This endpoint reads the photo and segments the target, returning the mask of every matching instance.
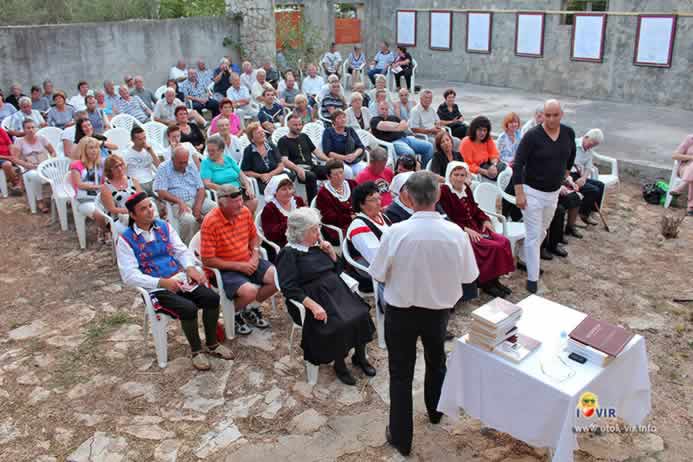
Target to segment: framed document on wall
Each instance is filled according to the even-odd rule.
[[[448,11],[430,11],[429,32],[429,45],[432,50],[451,51],[452,36],[452,12]]]
[[[572,30],[571,45],[571,59],[577,61],[595,62],[599,63],[603,62],[604,44],[607,18],[605,14],[590,14],[576,13],[574,16],[574,22]]]
[[[466,52],[471,53],[491,54],[492,17],[492,13],[484,12],[468,12],[467,17]]]
[[[674,41],[676,29],[677,17],[674,15],[640,15],[638,21],[636,36],[634,58],[634,65],[661,67],[671,67]]]
[[[397,44],[408,47],[412,47],[416,46],[416,11],[412,10],[398,10],[396,13],[396,36]]]
[[[532,57],[543,57],[544,35],[544,21],[545,17],[544,13],[517,13],[516,18],[515,43],[515,53],[517,56]]]

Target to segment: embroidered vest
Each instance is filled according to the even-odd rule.
[[[131,247],[138,262],[139,268],[143,273],[153,277],[162,278],[167,278],[182,270],[182,267],[174,257],[174,251],[171,243],[167,224],[161,220],[157,219],[153,223],[155,239],[147,243],[144,237],[135,233],[132,227],[128,227],[126,231],[121,235]]]
[[[375,235],[378,240],[380,240],[382,233],[381,229],[373,222],[365,217],[359,214],[358,218],[362,220],[371,231]],[[350,256],[355,260],[358,258],[362,257],[360,253],[353,244],[351,240],[347,238],[347,248],[348,246]],[[382,216],[386,225],[391,225],[391,220],[384,213]]]

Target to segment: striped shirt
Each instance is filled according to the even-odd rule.
[[[257,235],[256,229],[251,212],[244,206],[240,214],[230,220],[225,217],[218,206],[205,216],[201,228],[201,258],[208,258],[216,257],[227,261],[240,262],[246,262],[251,258],[250,247]]]
[[[179,86],[179,90],[186,96],[190,96],[198,98],[205,98],[209,96],[208,94],[207,87],[198,78],[197,82],[193,83],[192,81],[188,80],[183,81]]]
[[[199,189],[204,187],[199,173],[193,161],[188,162],[185,172],[181,173],[174,168],[170,159],[161,164],[156,172],[153,185],[153,191],[164,190],[173,195],[188,203],[194,200]]]
[[[125,100],[121,97],[116,100],[116,107],[119,113],[128,114],[132,116],[140,122],[144,123],[148,121],[149,117],[147,114],[148,109],[144,102],[137,96],[131,96],[128,101]]]

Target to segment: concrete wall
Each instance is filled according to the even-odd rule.
[[[228,17],[200,17],[171,20],[138,20],[94,24],[6,27],[0,27],[0,85],[7,95],[10,83],[16,81],[22,84],[27,95],[31,84],[39,84],[46,78],[53,80],[56,88],[65,90],[69,95],[76,94],[76,82],[81,79],[87,80],[93,88],[109,78],[120,84],[125,73],[142,74],[145,80],[145,86],[154,90],[165,82],[170,68],[181,56],[190,67],[199,58],[204,59],[210,68],[216,65],[222,56],[230,55],[234,61],[238,61],[237,51],[223,47],[222,41],[225,36],[239,37],[238,24]]]

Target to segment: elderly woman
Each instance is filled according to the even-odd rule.
[[[326,163],[328,180],[319,191],[316,197],[316,207],[322,213],[324,223],[338,227],[345,233],[350,224],[355,216],[352,206],[351,195],[351,191],[357,186],[354,181],[345,179],[344,166],[342,160],[332,159]],[[332,230],[324,229],[325,238],[335,245],[340,244],[336,233]]]
[[[401,77],[404,77],[406,84],[406,88],[411,92],[411,79],[413,71],[413,59],[410,54],[404,46],[398,46],[396,56],[391,68],[398,91],[401,87]]]
[[[285,174],[281,174],[272,178],[265,189],[265,205],[261,213],[261,222],[264,235],[267,239],[282,247],[286,245],[287,218],[291,212],[300,207],[305,207],[305,202],[300,196],[296,196],[293,181]]]
[[[346,60],[348,64],[347,65],[347,71],[352,77],[352,82],[356,82],[361,80],[361,76],[360,74],[365,67],[366,62],[366,58],[363,52],[360,44],[355,44],[352,52],[350,52]]]
[[[589,129],[583,137],[576,139],[576,156],[571,176],[578,191],[583,197],[578,212],[580,217],[583,222],[589,225],[595,225],[598,223],[589,217],[598,207],[601,203],[605,187],[604,183],[592,178],[593,174],[593,156],[592,149],[602,143],[604,139],[603,132],[597,128]]]
[[[677,197],[687,190],[688,195],[687,212],[687,216],[693,216],[693,134],[689,134],[677,148],[672,157],[675,161],[679,161],[678,174],[682,181],[679,185],[671,190],[671,195]]]
[[[380,91],[385,90],[386,94],[389,101],[389,96],[387,86],[387,79],[385,75],[381,74],[376,74],[375,79],[374,88],[369,91],[369,96],[372,101],[376,99],[376,94]]]
[[[347,126],[354,129],[362,129],[369,130],[370,126],[371,113],[368,108],[363,107],[363,97],[360,93],[353,91],[350,97],[350,107],[345,112],[347,119]]]
[[[454,137],[462,139],[467,135],[467,126],[463,123],[464,118],[455,102],[456,98],[456,92],[452,89],[446,89],[443,94],[444,100],[438,107],[437,112],[441,125],[449,127]]]
[[[352,178],[358,175],[366,166],[365,160],[366,156],[365,149],[358,135],[353,128],[347,126],[347,117],[345,112],[340,110],[335,110],[332,114],[332,127],[327,128],[323,133],[322,142],[323,151],[329,158],[341,160],[345,165],[345,169],[347,178]]]
[[[243,173],[250,177],[257,179],[260,193],[264,193],[265,187],[272,177],[280,174],[284,172],[284,166],[279,151],[266,137],[265,132],[258,122],[254,122],[249,124],[246,130],[247,137],[252,142],[245,148],[241,166]]]
[[[498,138],[496,142],[497,148],[500,153],[500,160],[505,163],[511,166],[521,139],[520,125],[521,125],[519,117],[515,112],[509,112],[504,118],[502,124],[503,132]]]
[[[448,163],[454,161],[463,161],[462,155],[453,149],[453,140],[449,133],[445,129],[436,135],[435,140],[435,145],[436,151],[432,158],[430,170],[444,179]]]
[[[228,119],[230,124],[229,129],[230,133],[239,137],[242,131],[241,119],[234,113],[233,102],[227,98],[223,98],[220,102],[219,106],[221,113],[213,118],[210,123],[209,132],[210,135],[218,132],[217,122],[221,117]]]
[[[398,90],[398,101],[394,103],[393,108],[394,115],[398,117],[403,120],[408,120],[412,109],[416,105],[414,101],[410,99],[410,95],[409,90],[403,88]]]
[[[313,108],[309,106],[308,98],[303,94],[299,94],[294,98],[295,107],[293,113],[298,115],[303,123],[304,124],[312,122],[315,120],[315,112]]]
[[[64,129],[74,124],[75,109],[73,107],[66,104],[66,99],[65,95],[62,91],[58,91],[53,94],[53,100],[54,106],[48,111],[46,116],[48,125],[62,129]]]
[[[499,276],[515,271],[514,261],[509,240],[502,235],[495,233],[493,225],[488,217],[479,207],[474,200],[471,190],[467,183],[467,177],[470,173],[466,163],[454,161],[448,164],[446,172],[445,184],[441,185],[439,203],[446,214],[449,220],[461,227],[469,236],[479,270],[479,285],[483,291],[494,297],[504,297],[510,295],[512,290],[500,283]]]
[[[22,129],[26,135],[16,139],[14,144],[10,148],[12,163],[24,168],[26,170],[23,176],[25,188],[30,188],[38,202],[40,211],[47,214],[50,210],[50,199],[43,199],[43,181],[38,174],[37,168],[40,163],[48,158],[56,156],[56,151],[49,141],[41,135],[36,134],[37,129],[35,122],[31,119],[25,119],[22,124]]]
[[[101,166],[101,142],[95,138],[87,136],[82,138],[77,145],[77,150],[78,160],[73,161],[70,165],[70,179],[75,192],[75,198],[78,204],[78,212],[95,220],[99,227],[98,240],[103,243],[108,242],[106,235],[106,222],[104,217],[100,211],[96,208],[96,200],[97,194],[101,191],[103,178]]]
[[[230,132],[230,120],[221,117],[217,122],[218,133],[217,134],[224,142],[224,154],[230,156],[240,165],[242,159],[243,153],[237,138],[233,137]]]
[[[117,155],[110,155],[104,162],[103,172],[105,179],[101,187],[101,203],[108,214],[115,222],[116,231],[120,234],[127,228],[129,219],[129,213],[125,205],[126,200],[135,193],[143,192],[138,180],[127,175],[127,167],[123,159]]]
[[[491,136],[491,124],[488,118],[484,116],[477,116],[471,123],[469,127],[468,134],[460,144],[460,152],[464,160],[468,165],[471,173],[478,173],[487,178],[494,181],[499,173],[505,169],[506,165],[500,161],[500,155],[494,141]]]
[[[181,142],[190,142],[198,152],[203,152],[205,147],[205,138],[203,133],[197,124],[189,122],[188,111],[185,106],[179,106],[174,110],[175,124],[180,130],[181,136]]]
[[[200,170],[200,175],[206,188],[212,190],[217,190],[221,185],[230,184],[240,189],[244,190],[244,204],[253,214],[257,208],[257,200],[254,196],[253,189],[248,179],[240,169],[238,164],[233,157],[225,153],[225,144],[223,139],[219,135],[215,135],[209,138],[207,146],[207,156],[201,161]]]
[[[414,172],[407,172],[396,174],[390,185],[390,191],[392,198],[392,202],[385,210],[385,214],[392,224],[407,220],[409,218],[413,215],[414,211],[412,207],[413,206],[406,187],[406,182],[408,179]]]
[[[360,297],[350,290],[340,277],[341,265],[331,245],[320,239],[320,215],[316,210],[304,207],[291,212],[287,221],[287,245],[279,254],[277,268],[279,283],[285,298],[302,303],[307,310],[303,324],[301,346],[304,352],[304,359],[315,365],[333,362],[336,375],[346,385],[355,385],[356,381],[344,362],[351,348],[356,349],[351,361],[370,377],[375,376],[376,371],[366,358],[366,344],[373,340],[374,326],[369,314],[369,307]],[[287,309],[295,322],[300,323],[300,316],[292,303],[287,303]]]

